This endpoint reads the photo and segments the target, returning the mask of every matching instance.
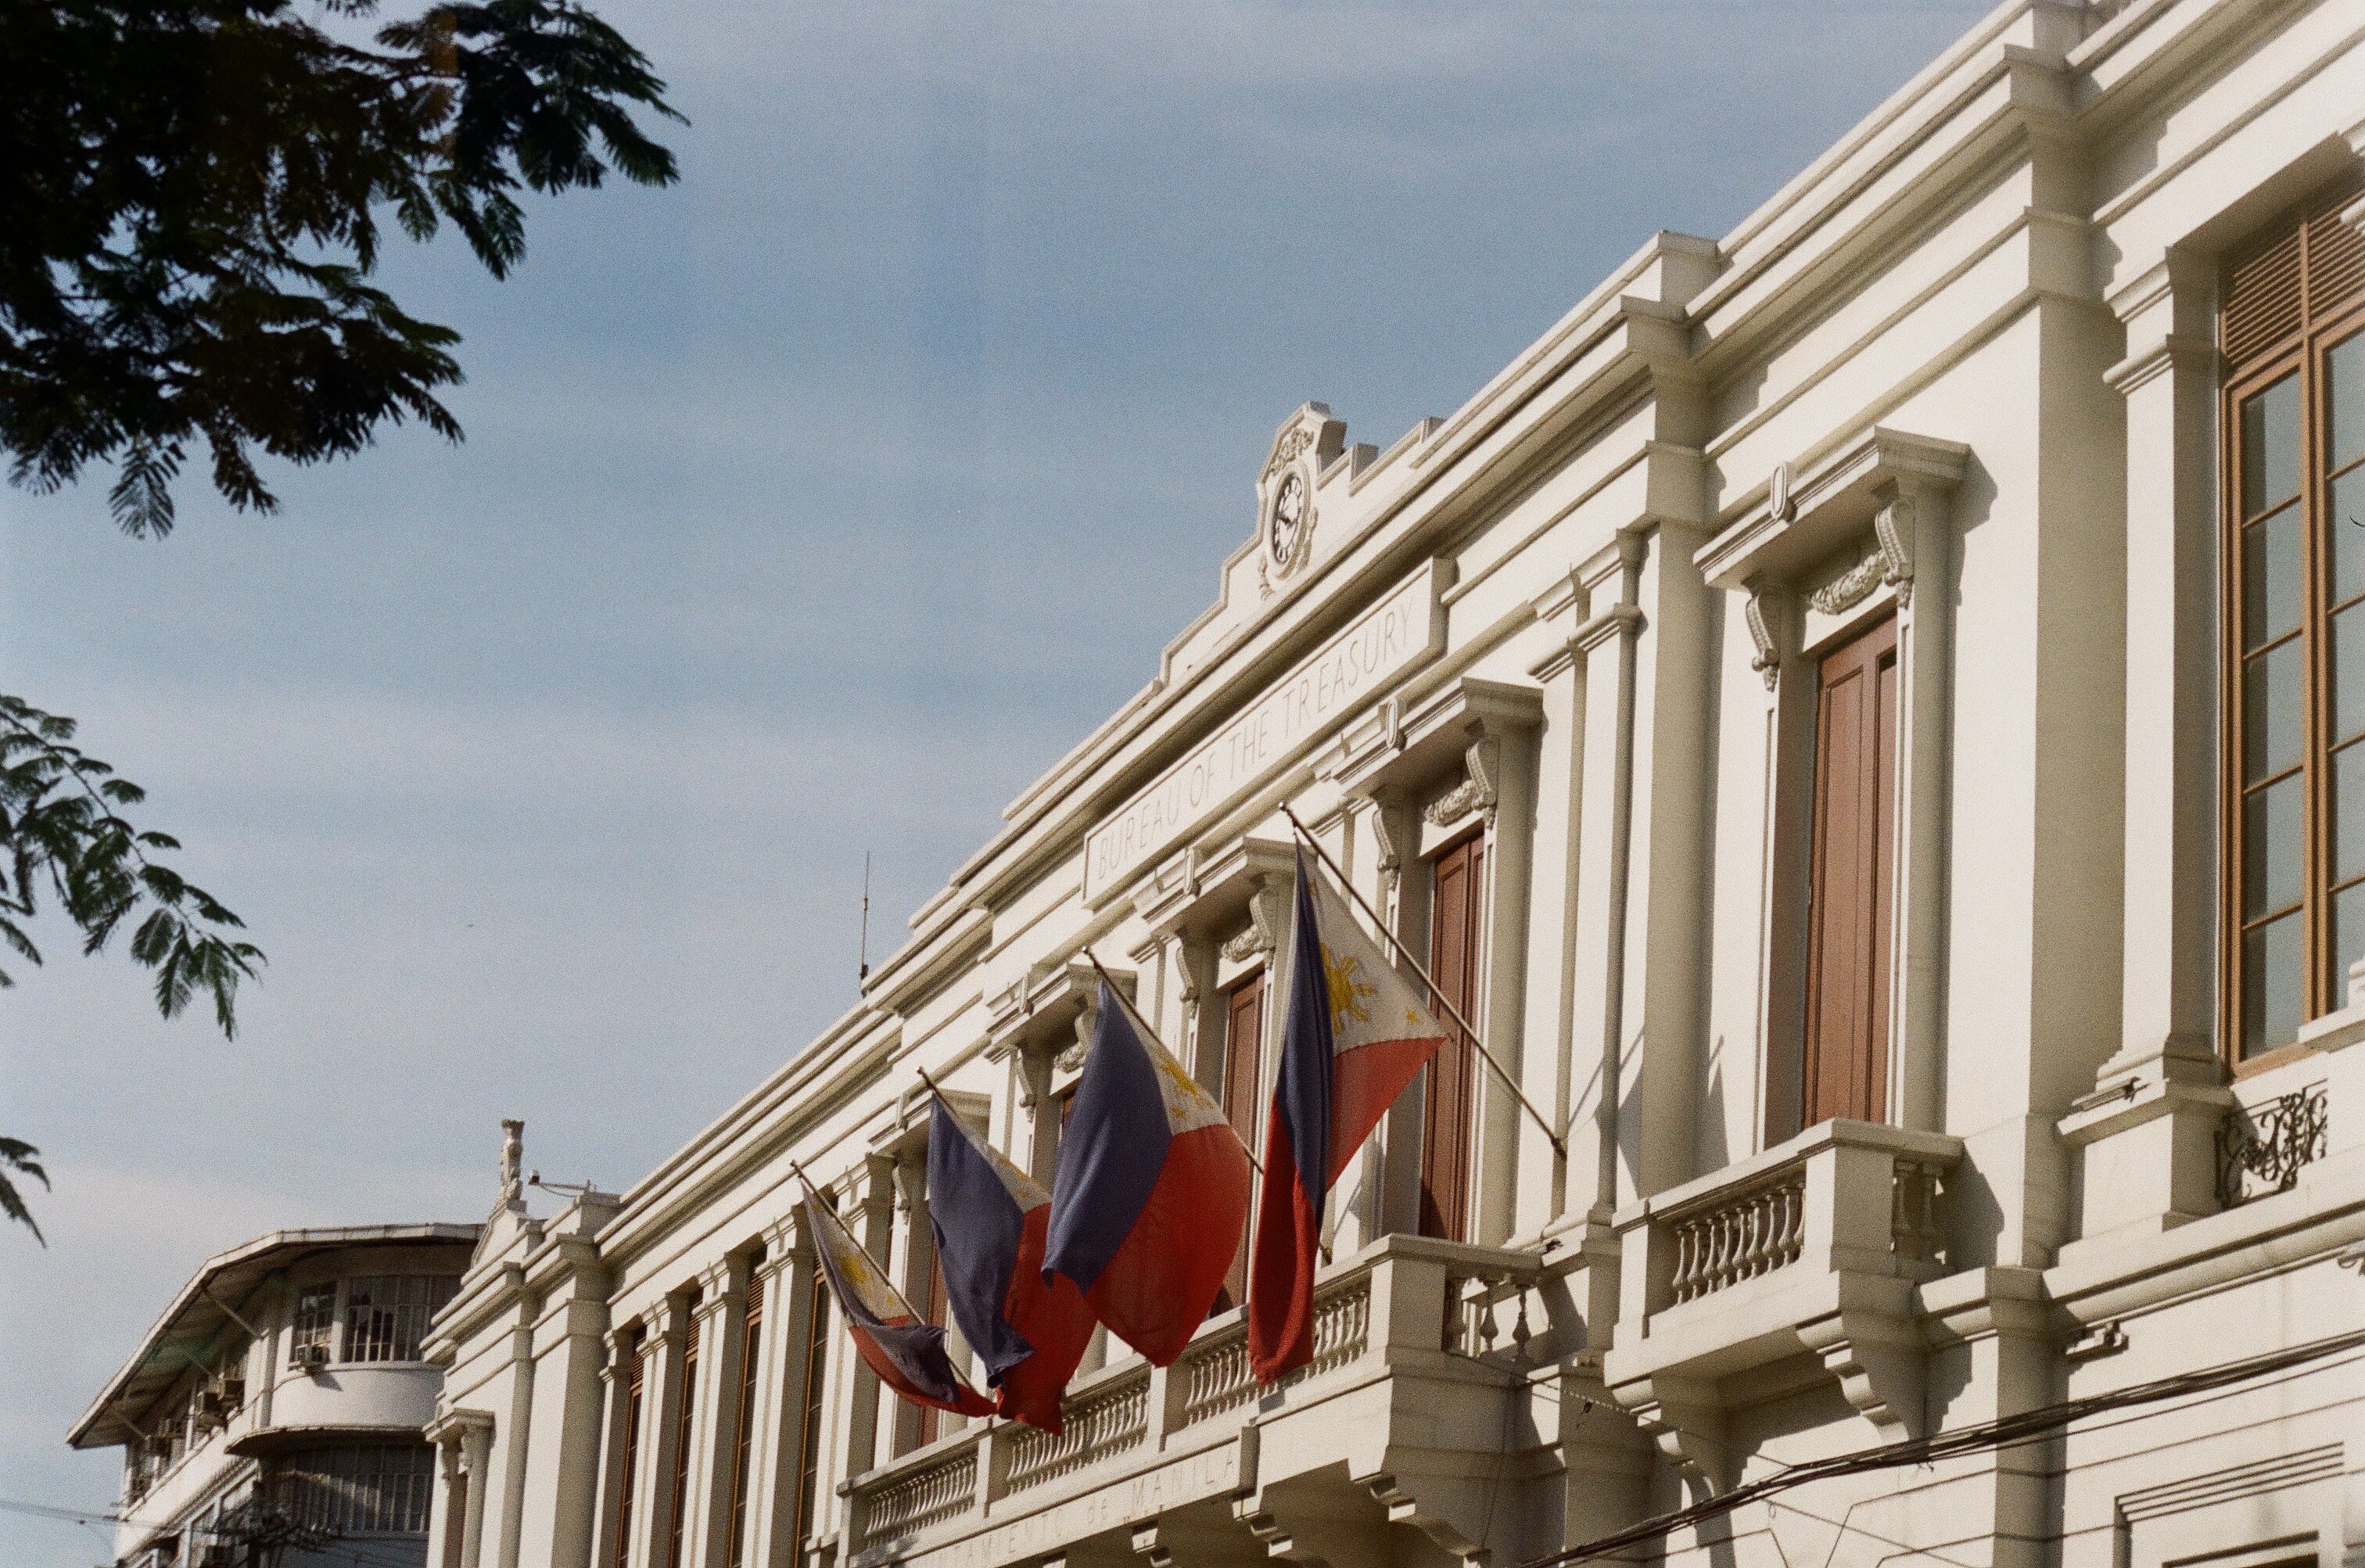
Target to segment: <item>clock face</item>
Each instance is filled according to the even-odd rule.
[[[1269,547],[1275,563],[1283,566],[1291,564],[1296,555],[1305,530],[1306,504],[1306,487],[1302,474],[1292,472],[1284,477],[1275,493],[1272,507],[1269,532]]]

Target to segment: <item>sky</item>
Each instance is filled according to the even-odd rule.
[[[1658,229],[1721,235],[1977,18],[1974,0],[1587,0],[1490,5],[722,0],[599,5],[650,57],[691,125],[665,129],[683,178],[533,204],[526,264],[496,285],[454,237],[387,258],[380,279],[409,308],[463,331],[462,446],[406,428],[337,466],[274,472],[277,515],[235,514],[186,482],[171,539],[131,541],[107,521],[103,473],[53,498],[0,488],[0,689],[82,720],[84,745],[151,790],[148,822],[184,839],[183,868],[244,915],[271,962],[230,1043],[196,1017],[163,1024],[127,957],[84,958],[61,928],[0,999],[0,1131],[38,1143],[56,1190],[29,1193],[49,1243],[0,1230],[0,1559],[18,1568],[85,1568],[110,1556],[104,1531],[6,1511],[12,1503],[102,1510],[117,1494],[118,1454],[67,1451],[63,1433],[203,1257],[278,1226],[479,1217],[493,1204],[500,1117],[526,1119],[526,1160],[548,1177],[625,1188],[853,1004],[864,850],[874,854],[870,957],[998,823],[1001,807],[1154,674],[1160,647],[1214,598],[1217,563],[1253,531],[1253,478],[1278,422],[1311,398],[1383,449],[1424,415],[1449,413]]]

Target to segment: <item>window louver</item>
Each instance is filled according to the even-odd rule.
[[[2240,365],[2278,345],[2299,331],[2303,314],[2302,232],[2295,230],[2263,252],[2230,268],[2225,278],[2225,295],[2222,314],[2223,351],[2230,364]]]

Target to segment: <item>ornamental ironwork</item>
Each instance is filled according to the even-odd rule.
[[[2227,1209],[2257,1198],[2292,1190],[2303,1165],[2322,1157],[2328,1148],[2327,1090],[2319,1083],[2249,1108],[2235,1107],[2217,1134],[2220,1202]]]

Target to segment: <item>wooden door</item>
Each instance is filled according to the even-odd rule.
[[[1448,1017],[1444,1020],[1450,1037],[1425,1072],[1420,1178],[1419,1234],[1456,1240],[1466,1239],[1476,1063],[1473,1044]],[[1485,840],[1479,834],[1440,854],[1434,862],[1430,971],[1445,1000],[1464,1017],[1476,1020],[1485,882]]]
[[[1239,1137],[1252,1152],[1259,1148],[1261,1064],[1266,989],[1265,970],[1259,970],[1228,991],[1220,1103]],[[1210,1313],[1227,1310],[1245,1300],[1250,1237],[1246,1223],[1224,1285]],[[1250,1207],[1250,1224],[1256,1208],[1253,1184]]]
[[[1842,1116],[1877,1122],[1888,1119],[1888,1066],[1898,688],[1896,622],[1891,617],[1825,657],[1820,670],[1810,895],[1803,1126]]]

